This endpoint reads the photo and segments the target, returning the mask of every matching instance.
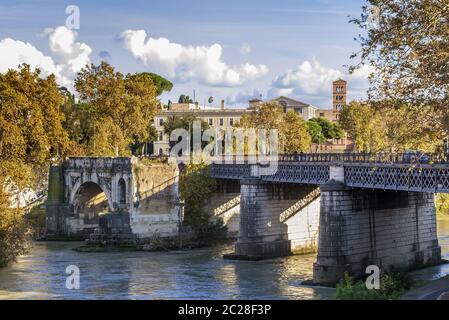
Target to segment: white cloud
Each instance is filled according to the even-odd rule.
[[[248,54],[250,53],[252,49],[250,45],[246,43],[242,43],[240,49],[240,53],[243,54]]]
[[[5,38],[0,41],[0,52],[1,56],[0,63],[0,72],[3,73],[10,69],[17,69],[20,64],[25,63],[29,64],[33,69],[37,68],[41,69],[43,75],[47,76],[51,74],[59,74],[58,68],[51,57],[45,55],[29,43],[27,43],[9,38]]]
[[[126,30],[121,35],[124,45],[133,55],[133,56],[141,61],[152,70],[161,74],[175,81],[184,82],[194,79],[203,84],[218,86],[237,86],[242,84],[249,80],[258,78],[267,74],[268,70],[267,66],[261,65],[244,64],[240,66],[232,67],[228,66],[222,59],[222,47],[218,44],[214,44],[210,46],[186,46],[176,43],[171,42],[165,38],[147,38],[147,33],[143,30]]]
[[[255,89],[251,92],[238,92],[228,96],[225,100],[226,100],[226,104],[232,106],[239,106],[243,107],[248,105],[248,101],[251,99],[258,98],[259,100],[262,96],[263,97],[260,91]]]
[[[9,69],[17,69],[20,64],[25,63],[29,64],[33,69],[39,68],[44,76],[55,74],[58,84],[73,89],[73,81],[78,71],[91,61],[89,57],[92,51],[90,47],[84,43],[75,42],[77,36],[76,32],[68,29],[64,25],[53,29],[47,28],[44,33],[48,38],[49,48],[54,57],[47,56],[31,44],[8,38],[0,40],[0,51],[2,58],[0,61],[0,72],[4,73]]]
[[[357,70],[352,74],[325,66],[315,59],[311,61],[305,61],[293,70],[289,70],[284,74],[276,77],[268,94],[271,97],[282,95],[287,95],[295,97],[302,101],[320,106],[326,107],[330,106],[332,82],[338,78],[342,78],[348,81],[348,91],[349,99],[363,98],[368,87],[368,77],[372,70],[369,66],[365,66]]]
[[[49,43],[49,48],[55,56],[55,59],[58,64],[62,76],[70,82],[75,78],[77,73],[88,64],[91,64],[90,55],[93,51],[86,43],[76,42],[77,33],[74,31],[69,29],[64,26],[60,26],[54,29],[46,29],[45,33],[47,34]]]

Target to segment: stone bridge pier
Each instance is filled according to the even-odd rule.
[[[316,240],[318,231],[319,195],[315,186],[305,185],[290,185],[265,182],[258,178],[246,178],[241,180],[240,207],[240,225],[238,238],[235,247],[235,254],[227,255],[226,258],[256,260],[278,257],[288,255],[294,251],[309,252],[316,250]]]
[[[345,270],[355,277],[364,276],[367,265],[376,265],[382,270],[387,270],[391,267],[409,269],[414,269],[425,266],[439,263],[441,259],[441,252],[438,242],[436,228],[436,217],[434,201],[434,194],[413,192],[354,189],[349,188],[340,182],[333,180],[321,186],[321,200],[318,259],[314,265],[313,278],[314,283],[331,285],[336,283],[343,278]]]

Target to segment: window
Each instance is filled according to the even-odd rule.
[[[224,125],[224,120],[225,119],[221,118],[219,120],[219,125],[222,126]]]
[[[159,141],[163,141],[163,132],[159,132]]]
[[[326,115],[324,113],[320,113],[320,117],[324,117]]]
[[[302,115],[302,108],[295,108],[295,110],[297,113],[301,113]]]
[[[229,121],[230,126],[233,126],[234,124],[234,119],[232,118],[230,118]]]
[[[164,120],[161,118],[159,118],[159,126],[163,126]]]
[[[208,122],[209,125],[213,125],[213,120],[214,119],[210,118],[209,117]]]

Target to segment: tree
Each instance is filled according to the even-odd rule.
[[[426,130],[432,130],[447,137],[449,132],[449,114],[446,109],[449,104],[449,31],[448,23],[449,13],[447,1],[435,0],[416,0],[412,1],[392,0],[369,0],[363,8],[363,12],[359,18],[350,20],[361,28],[363,32],[359,37],[362,47],[361,51],[352,55],[353,58],[360,57],[361,61],[349,69],[353,71],[365,64],[373,68],[373,72],[370,78],[370,85],[369,96],[371,100],[397,100],[407,105],[411,112],[422,114],[420,121],[414,124]],[[423,108],[426,112],[420,113]]]
[[[4,265],[26,251],[28,243],[28,226],[21,209],[11,208],[10,196],[13,189],[19,191],[27,187],[35,187],[39,182],[38,177],[44,174],[50,161],[59,161],[66,153],[69,142],[69,138],[62,125],[64,117],[59,108],[64,98],[56,84],[55,78],[52,74],[46,78],[41,77],[39,68],[32,72],[29,65],[24,64],[17,70],[9,70],[5,73],[0,75],[0,230],[0,266]]]
[[[178,100],[178,103],[194,103],[192,99],[187,95],[181,94]]]
[[[160,96],[163,92],[169,92],[171,91],[173,87],[173,83],[161,76],[157,74],[153,73],[144,72],[139,74],[150,78],[153,84],[156,88],[156,96]]]
[[[381,102],[353,102],[344,108],[340,115],[340,123],[345,130],[354,138],[357,150],[368,152],[386,151],[391,152],[402,152],[407,149],[420,150],[428,152],[437,152],[438,148],[442,148],[442,143],[436,144],[433,142],[438,140],[437,132],[427,128],[417,125],[422,115],[405,104],[394,102],[383,101]]]
[[[201,127],[201,134],[203,134],[205,130],[209,130],[210,126],[206,121],[197,118],[193,115],[188,115],[180,117],[174,116],[169,117],[163,124],[164,128],[164,133],[170,136],[173,130],[178,129],[182,129],[186,130],[190,132],[191,138],[191,150],[193,150],[193,141],[192,137],[193,133],[192,129],[194,121],[200,121]],[[202,141],[202,147],[206,146],[209,143],[206,141]],[[170,146],[176,145],[176,141],[171,141]]]
[[[318,118],[313,118],[308,121],[310,123],[316,123],[320,128],[319,132],[314,132],[314,134],[321,134],[323,139],[340,139],[344,137],[344,132],[339,124],[337,123],[332,122],[325,118],[320,117]],[[312,128],[312,129],[316,131],[316,125],[311,124]]]
[[[306,122],[298,115],[294,111],[284,114],[282,107],[276,102],[266,102],[259,105],[249,113],[242,116],[239,123],[236,126],[242,128],[267,129],[267,135],[270,129],[277,129],[279,136],[279,152],[289,153],[306,151],[310,149],[311,137],[307,130]]]
[[[307,122],[308,131],[311,137],[313,143],[320,144],[325,142],[326,140],[324,136],[322,131],[322,127],[320,125],[317,121],[311,121],[312,119],[308,121]]]
[[[292,109],[285,114],[284,119],[284,128],[285,126],[284,135],[284,141],[283,152],[288,154],[293,153],[303,152],[309,150],[311,143],[311,135],[309,134],[307,126],[305,120],[300,116]]]
[[[100,126],[102,122],[114,124],[114,128],[117,139],[114,139],[117,143],[126,142],[130,144],[142,144],[149,140],[149,127],[158,108],[158,102],[156,98],[156,88],[153,84],[152,77],[145,73],[128,74],[124,76],[119,72],[115,72],[114,68],[104,61],[98,67],[92,64],[81,70],[75,81],[75,87],[80,95],[81,100],[85,103],[90,105],[92,109],[90,111],[91,123]],[[122,148],[122,145],[117,145],[105,153],[114,154],[119,149],[121,155],[125,155],[130,152]],[[87,141],[90,149],[90,154],[95,155],[97,150],[91,149],[98,145]],[[106,150],[99,150],[99,153],[104,154]],[[102,131],[94,131],[93,135],[99,133]],[[101,146],[108,146],[107,142]],[[116,130],[120,130],[119,134]]]
[[[344,107],[340,114],[340,123],[342,126],[354,140],[355,144],[356,150],[360,152],[377,152],[386,149],[386,145],[387,145],[384,133],[385,129],[385,125],[382,120],[379,113],[367,103],[354,101],[350,103],[350,105]]]

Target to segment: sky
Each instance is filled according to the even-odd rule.
[[[73,89],[73,81],[78,71],[88,63],[98,64],[102,60],[106,60],[122,73],[130,73],[146,71],[158,73],[174,83],[173,91],[160,97],[165,104],[169,99],[176,102],[180,94],[194,95],[201,105],[211,96],[215,99],[211,106],[218,106],[223,98],[230,107],[246,107],[248,99],[261,97],[265,99],[283,95],[324,108],[331,108],[331,82],[340,77],[348,81],[349,100],[365,98],[370,68],[366,67],[349,76],[347,65],[354,64],[358,61],[349,58],[352,53],[360,50],[360,44],[354,40],[360,31],[356,26],[348,22],[351,17],[359,17],[364,0],[276,0],[237,0],[218,1],[213,0],[105,1],[8,1],[0,0],[0,73],[25,62],[41,69],[43,76],[54,73],[59,84]]]

